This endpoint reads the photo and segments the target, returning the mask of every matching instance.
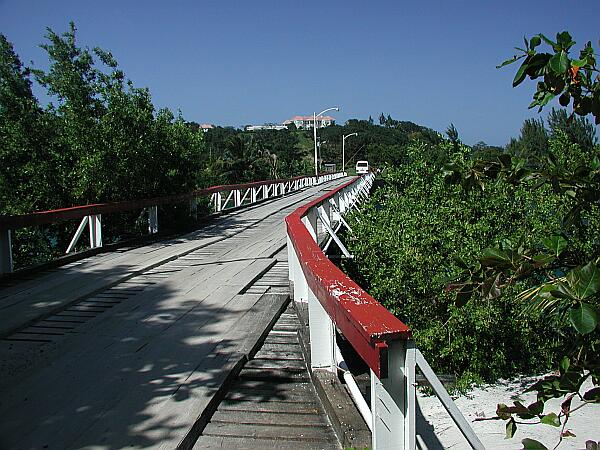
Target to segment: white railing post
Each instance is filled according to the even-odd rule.
[[[221,192],[217,192],[215,198],[215,208],[216,212],[221,212],[222,210],[222,196]]]
[[[158,217],[157,206],[152,206],[148,208],[148,226],[149,234],[154,234],[158,233]]]
[[[416,363],[420,371],[428,382],[436,395],[450,416],[472,448],[476,450],[485,450],[485,448],[471,427],[469,423],[462,414],[440,381],[419,350],[417,348],[414,352]]]
[[[411,450],[416,448],[416,377],[415,373],[416,367],[416,349],[414,341],[410,340],[405,342],[406,348],[404,369],[406,392],[406,400],[405,404],[406,412],[406,418],[404,423],[405,433],[405,448]]]
[[[13,270],[12,247],[11,242],[11,230],[7,229],[8,230],[0,230],[0,274],[11,273]]]
[[[90,242],[90,248],[95,248],[102,247],[102,242],[101,219],[101,214],[95,215],[90,215],[88,219],[89,230]]]
[[[312,207],[302,219],[303,222],[309,232],[315,241],[318,242],[317,235],[318,230],[317,225],[317,219],[318,215],[316,209]]]
[[[309,329],[310,333],[311,359],[311,369],[324,369],[335,373],[336,369],[335,352],[335,328],[333,322],[309,286],[308,292]]]
[[[329,202],[324,202],[318,207],[321,208],[323,215],[322,213],[323,218],[327,223],[327,225],[331,225],[332,222],[331,217],[331,206]]]
[[[339,210],[341,214],[344,214],[346,210],[346,191],[345,189],[339,192],[339,193],[337,205]]]
[[[256,203],[257,199],[257,191],[255,187],[252,187],[251,190],[251,203]]]
[[[247,198],[248,199],[250,196],[250,203],[251,201],[251,194],[252,188],[249,188],[245,190],[243,195],[241,197],[240,201],[240,205],[243,205]]]
[[[415,398],[414,373],[415,369],[414,344],[410,341],[390,341],[388,345],[388,378],[380,379],[371,370],[371,407],[373,428],[372,433],[372,450],[396,449],[405,450],[414,450],[416,441],[415,430]]]
[[[330,200],[330,204],[333,206],[332,211],[330,215],[332,222],[338,222],[342,220],[340,204],[341,200],[341,195],[338,191]]]
[[[287,247],[289,266],[289,280],[293,286],[293,300],[297,302],[307,303],[308,299],[308,285],[301,267],[299,260],[292,242],[288,234],[287,239]]]
[[[262,186],[263,193],[262,194],[262,198],[267,200],[269,192],[268,191],[267,185],[266,184]]]
[[[71,253],[74,249],[86,226],[87,226],[91,216],[84,216],[81,221],[76,232],[71,241],[65,253],[67,254]],[[92,242],[92,238],[90,238],[90,246]],[[90,237],[91,235],[91,228],[90,230]]]
[[[197,209],[198,211],[197,204],[197,200],[195,197],[190,199],[189,204],[190,210],[190,214],[191,218],[196,219],[197,219]]]
[[[234,192],[234,207],[238,207],[241,206],[241,193],[239,189],[236,189]]]

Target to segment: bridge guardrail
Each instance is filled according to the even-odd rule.
[[[279,196],[344,176],[346,173],[339,172],[332,174],[321,174],[317,176],[302,176],[286,179],[268,180],[248,183],[216,186],[195,190],[188,193],[145,199],[77,206],[47,211],[34,212],[29,214],[6,216],[0,215],[0,275],[13,272],[11,230],[32,226],[41,225],[76,219],[82,219],[65,253],[69,253],[73,251],[79,239],[87,227],[89,231],[90,249],[102,247],[102,215],[148,208],[148,230],[150,235],[158,232],[158,206],[168,204],[178,203],[190,200],[190,213],[195,214],[197,198],[208,197],[214,212],[221,212],[227,209],[236,208]]]
[[[371,410],[364,413],[364,398],[355,400],[372,433],[372,449],[416,449],[416,405],[415,368],[419,368],[462,433],[473,449],[485,449],[415,345],[409,328],[366,292],[329,260],[319,245],[318,224],[331,236],[324,247],[333,239],[347,257],[351,256],[335,233],[344,225],[349,228],[342,216],[368,196],[375,175],[370,173],[354,179],[296,210],[286,218],[289,275],[295,301],[308,303],[312,370],[337,371],[337,347],[335,337],[337,328],[371,369]]]

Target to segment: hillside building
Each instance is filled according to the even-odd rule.
[[[299,129],[313,129],[314,125],[314,118],[312,114],[308,116],[295,116],[291,119],[284,121],[283,125],[288,125],[292,123]],[[335,119],[330,116],[321,116],[316,119],[317,128],[323,128],[335,124]]]

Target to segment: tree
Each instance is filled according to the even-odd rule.
[[[548,151],[548,133],[542,119],[531,118],[524,121],[519,138],[511,144],[511,151],[514,155],[524,159],[533,164],[538,164],[540,160],[544,159]]]
[[[568,32],[564,31],[556,34],[556,41],[551,40],[542,34],[535,35],[529,41],[524,37],[525,48],[516,48],[520,53],[503,62],[498,68],[511,64],[519,60],[524,59],[513,80],[513,87],[519,86],[528,76],[531,80],[543,79],[537,83],[537,88],[529,108],[539,106],[539,111],[557,96],[561,105],[565,107],[571,104],[573,114],[584,116],[591,114],[595,119],[595,124],[600,124],[600,76],[593,47],[589,40],[579,54],[579,58],[573,58],[570,54],[571,49],[576,43]],[[540,53],[537,49],[543,42],[551,48],[551,53],[544,52]]]
[[[539,423],[560,427],[557,447],[564,438],[574,434],[565,428],[572,414],[582,406],[591,403],[600,403],[600,330],[598,326],[598,311],[600,307],[600,246],[597,239],[600,222],[600,148],[584,149],[577,140],[588,146],[590,135],[585,124],[580,122],[578,132],[569,136],[568,124],[573,123],[575,114],[583,116],[591,113],[600,124],[600,85],[593,50],[589,42],[581,52],[579,59],[569,59],[569,50],[575,44],[568,32],[561,32],[554,43],[541,34],[525,42],[525,49],[517,49],[524,53],[504,62],[500,67],[525,58],[514,79],[513,86],[518,86],[528,75],[531,79],[544,78],[538,84],[531,107],[538,106],[540,110],[558,94],[563,107],[573,101],[573,112],[567,119],[562,113],[552,113],[550,119],[553,137],[546,156],[535,167],[526,167],[517,159],[498,173],[520,186],[535,181],[532,190],[550,186],[554,194],[566,202],[567,210],[557,212],[562,217],[560,229],[546,229],[547,236],[538,243],[508,242],[485,249],[476,264],[464,267],[463,280],[449,287],[457,291],[456,300],[462,304],[474,294],[479,298],[496,299],[517,282],[526,280],[532,285],[517,297],[526,302],[525,312],[545,317],[548,327],[562,343],[556,363],[558,370],[534,384],[529,390],[537,392],[537,401],[527,406],[515,400],[513,406],[498,404],[496,419],[506,419],[506,436],[513,437],[518,423]],[[560,410],[556,412],[543,411],[546,401],[553,398],[563,398]],[[547,449],[542,443],[531,439],[523,439],[524,448]],[[536,49],[543,41],[551,46],[554,53],[537,53]],[[589,378],[593,387],[582,394],[582,385]],[[571,406],[574,397],[582,402],[581,406]],[[597,448],[597,442],[589,441],[588,448]],[[541,122],[529,124],[540,131]]]
[[[457,149],[460,143],[459,134],[457,129],[456,128],[453,123],[451,123],[446,130],[446,134],[448,137],[454,148]]]
[[[391,116],[389,113],[386,119],[385,124],[386,127],[390,127],[394,126],[395,121],[394,120]]]
[[[51,111],[61,131],[56,141],[62,160],[59,165],[63,171],[58,178],[64,185],[63,205],[129,199],[178,193],[193,189],[201,160],[202,136],[186,125],[182,117],[176,117],[168,110],[155,111],[148,89],[134,87],[132,82],[127,80],[110,52],[97,48],[92,51],[77,44],[75,24],[71,23],[68,31],[60,35],[49,28],[46,37],[49,42],[43,45],[50,60],[49,71],[35,70],[36,79],[57,102],[57,107],[51,106]]]
[[[549,128],[554,136],[560,131],[566,134],[572,142],[577,144],[587,151],[592,151],[594,146],[597,142],[596,134],[594,126],[586,117],[569,117],[565,109],[552,109],[547,118]]]
[[[202,134],[194,131],[180,116],[176,117],[168,110],[155,111],[148,89],[134,87],[132,82],[127,80],[110,53],[101,49],[81,48],[77,43],[75,26],[72,22],[66,33],[59,34],[48,28],[44,47],[50,60],[48,71],[30,69],[23,66],[6,38],[0,35],[0,214],[14,214],[81,204],[159,196],[194,189],[201,173],[199,169],[203,161]],[[16,267],[46,260],[66,247],[67,225],[63,223],[46,227],[42,230],[17,229],[14,250]],[[104,222],[105,240],[118,239],[120,234],[131,232],[132,228],[117,230],[116,224],[120,219],[113,216]],[[31,74],[47,90],[52,102],[43,109],[33,94]]]

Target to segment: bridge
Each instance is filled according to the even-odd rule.
[[[340,229],[351,231],[343,216],[368,197],[374,175],[350,178],[340,174],[325,175],[209,188],[182,195],[135,201],[93,205],[0,218],[0,346],[0,448],[15,449],[128,448],[339,448],[412,449],[417,448],[415,374],[419,370],[438,396],[472,448],[484,448],[410,338],[411,331],[342,272],[326,257],[330,247],[337,247],[345,257],[351,257],[339,236]],[[189,202],[191,214],[196,214],[199,197],[210,201],[213,218],[205,227],[175,238],[139,243],[107,251],[101,240],[103,215],[147,208],[149,234],[158,232],[158,205]],[[91,250],[64,260],[62,265],[12,274],[11,230],[75,219],[82,220],[66,253],[71,253],[87,229]],[[359,359],[369,370],[368,398],[348,368],[347,358]]]

